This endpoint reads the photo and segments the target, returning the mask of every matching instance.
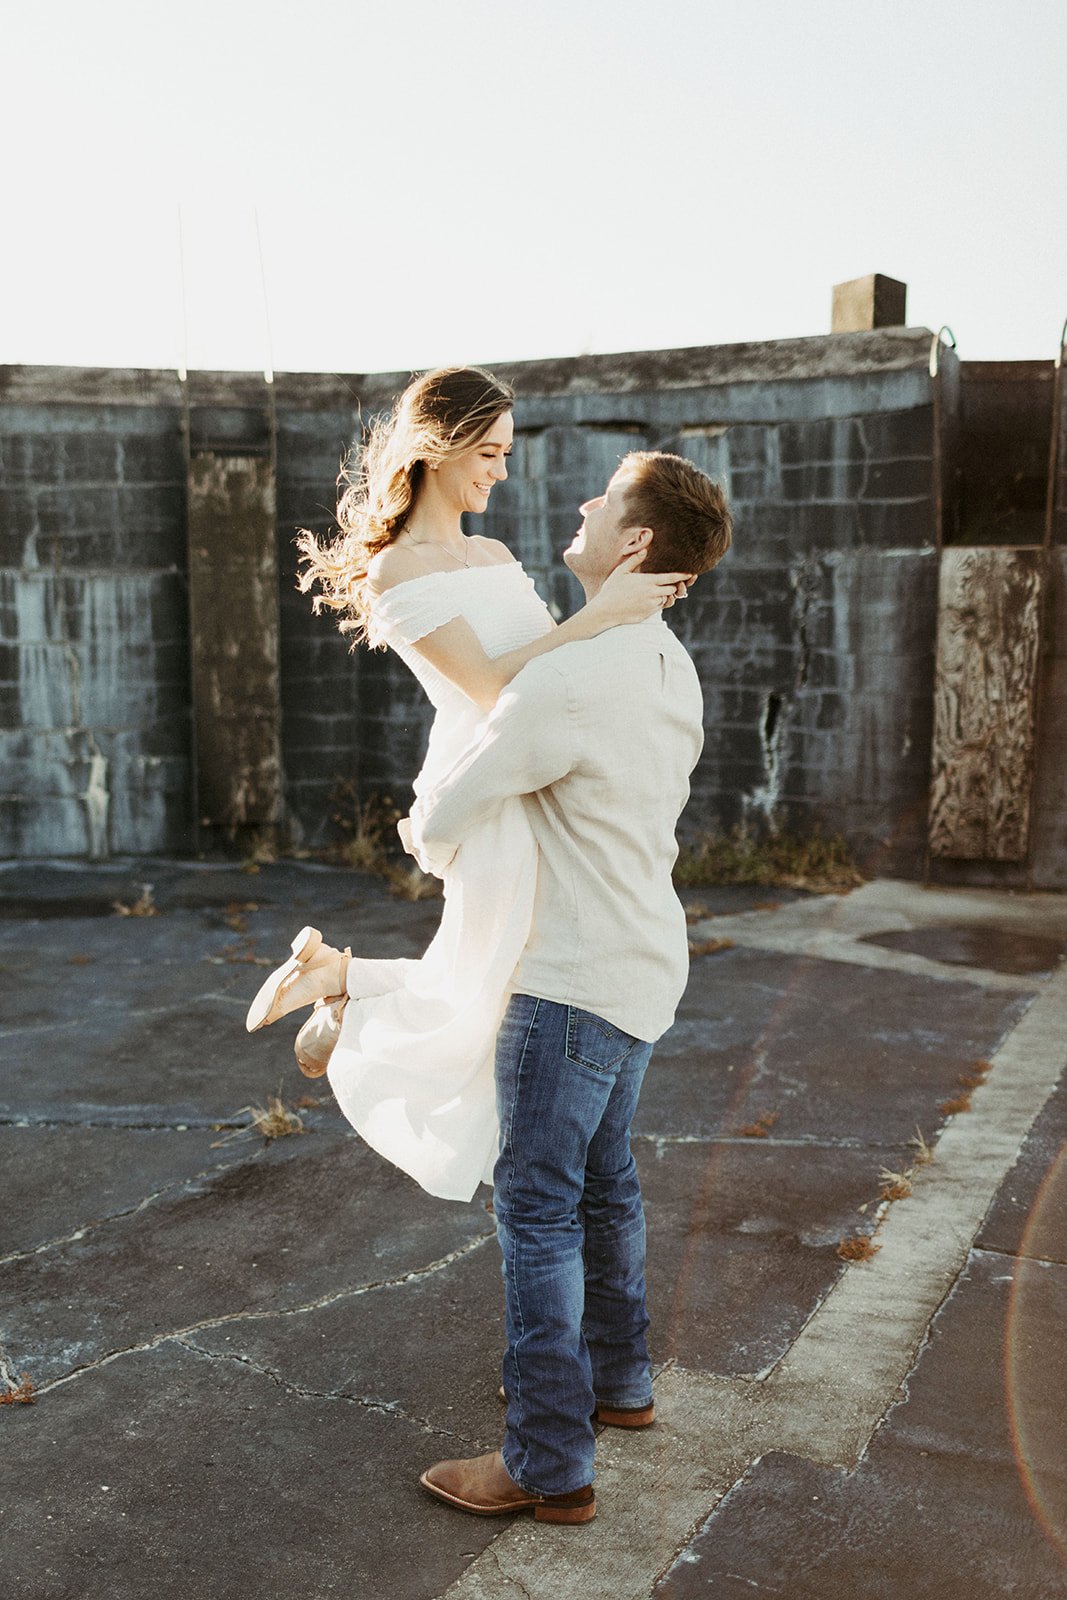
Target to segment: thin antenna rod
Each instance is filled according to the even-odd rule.
[[[267,350],[267,363],[264,369],[264,379],[267,384],[273,384],[274,379],[273,360],[273,349],[265,266],[258,210],[258,206],[253,207],[261,282],[263,311]]]

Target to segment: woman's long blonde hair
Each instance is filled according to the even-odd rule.
[[[399,396],[389,416],[377,418],[367,433],[360,454],[351,451],[338,476],[337,537],[320,542],[311,531],[302,529],[296,542],[302,554],[298,586],[304,594],[318,584],[312,603],[316,614],[325,607],[344,614],[340,629],[366,639],[370,608],[365,581],[371,559],[396,539],[414,505],[427,468],[476,446],[513,404],[513,392],[507,384],[477,367],[453,367],[433,370],[414,380]]]

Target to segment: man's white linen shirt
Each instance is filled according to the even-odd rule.
[[[639,624],[619,626],[589,640],[564,645],[526,665],[502,693],[475,742],[441,783],[420,796],[411,814],[411,839],[422,866],[441,876],[458,848],[510,795],[521,797],[540,852],[532,929],[512,981],[512,990],[590,1011],[639,1039],[655,1042],[671,1025],[688,977],[688,942],[685,915],[670,877],[677,856],[676,823],[689,795],[689,779],[703,745],[703,703],[697,674],[687,652],[659,616]],[[507,894],[508,862],[500,861],[500,893]]]

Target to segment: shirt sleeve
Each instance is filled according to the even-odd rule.
[[[540,660],[525,667],[501,694],[477,736],[447,775],[418,798],[411,814],[411,835],[417,856],[423,868],[440,876],[459,846],[510,797],[533,793],[566,776],[577,763],[574,708],[567,677]]]

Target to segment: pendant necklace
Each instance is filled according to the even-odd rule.
[[[415,541],[416,546],[429,543],[440,547],[454,559],[458,562],[462,559],[448,546],[441,541],[427,538]],[[465,554],[461,563],[465,568],[469,568],[470,541],[464,537]]]

